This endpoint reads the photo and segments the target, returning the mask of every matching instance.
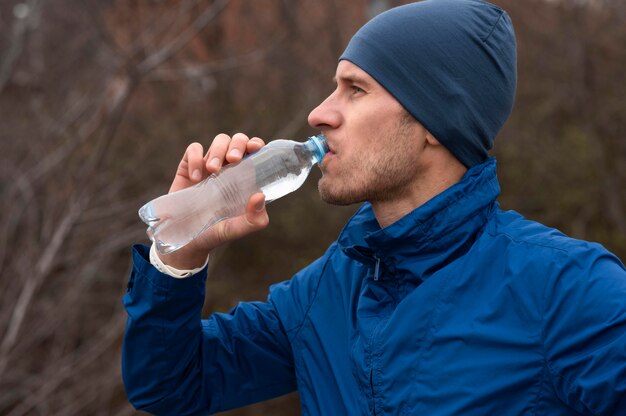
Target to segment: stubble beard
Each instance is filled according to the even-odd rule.
[[[343,185],[347,182],[354,184],[353,178],[346,180],[342,180],[338,185],[341,189],[333,189],[332,184],[328,184],[328,179],[323,176],[318,183],[318,189],[320,197],[324,202],[334,205],[344,206],[362,202],[366,200],[365,196],[360,195],[357,189],[351,188]]]
[[[400,196],[406,189],[419,172],[419,167],[415,164],[414,154],[416,150],[412,142],[414,132],[413,128],[415,119],[407,113],[400,120],[396,129],[380,139],[389,146],[395,146],[395,152],[385,151],[380,156],[364,157],[352,162],[352,166],[340,166],[340,172],[332,183],[329,178],[323,176],[318,183],[318,191],[322,200],[330,204],[343,206],[368,201],[373,203],[381,201],[391,201]],[[321,171],[325,174],[323,165]]]

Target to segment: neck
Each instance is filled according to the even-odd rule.
[[[467,168],[455,159],[450,163],[444,163],[434,164],[425,171],[424,175],[417,179],[405,189],[395,197],[385,200],[371,201],[372,207],[377,220],[382,229],[392,224],[444,191],[460,181],[467,170]]]

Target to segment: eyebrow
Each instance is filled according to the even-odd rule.
[[[333,79],[333,83],[337,84],[339,80],[340,81],[344,81],[352,84],[357,83],[355,84],[360,84],[366,86],[370,85],[370,83],[366,78],[353,73],[349,73],[345,75],[341,75],[340,77],[334,76]]]

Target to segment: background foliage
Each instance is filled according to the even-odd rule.
[[[186,145],[195,139],[208,145],[215,133],[240,131],[266,138],[302,138],[315,132],[306,123],[307,113],[331,91],[336,60],[354,31],[373,14],[402,2],[378,0],[171,0],[27,0],[22,2],[4,0],[0,2],[0,415],[124,415],[136,413],[126,401],[120,374],[120,354],[125,315],[121,303],[129,270],[129,246],[147,240],[136,212],[144,202],[165,192]],[[626,4],[621,0],[497,0],[509,12],[517,29],[519,56],[519,83],[515,111],[495,143],[502,189],[501,204],[578,238],[598,241],[624,259],[626,255],[626,142],[621,136],[626,129]],[[212,258],[205,313],[227,310],[239,301],[265,299],[268,284],[283,280],[324,252],[355,208],[328,207],[319,200],[313,177],[294,195],[270,205],[271,226],[262,232],[220,249]],[[233,415],[299,413],[297,394],[227,413]]]

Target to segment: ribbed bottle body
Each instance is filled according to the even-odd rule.
[[[190,242],[205,230],[222,220],[243,214],[248,200],[254,193],[263,192],[268,203],[298,189],[304,182],[314,164],[320,162],[328,148],[323,135],[311,137],[306,143],[284,140],[276,140],[270,143],[257,152],[232,165],[228,165],[220,171],[194,186],[156,198],[143,206],[139,211],[139,216],[148,226],[147,234],[160,252],[166,253],[176,250]]]

